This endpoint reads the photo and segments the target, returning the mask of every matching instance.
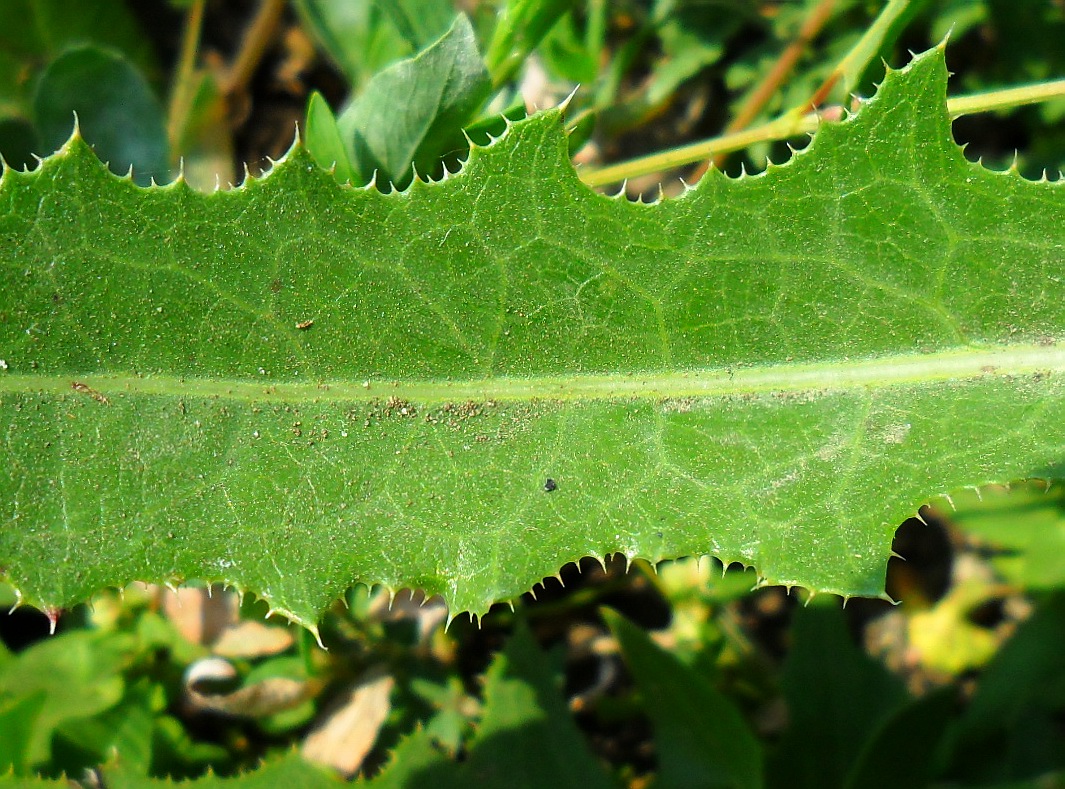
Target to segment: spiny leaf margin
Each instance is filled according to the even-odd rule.
[[[145,190],[109,175],[77,137],[31,174],[6,171],[0,184],[3,295],[0,337],[8,368],[0,374],[6,514],[0,564],[30,602],[55,608],[128,581],[200,578],[255,590],[280,612],[310,627],[343,588],[357,581],[423,588],[474,614],[519,594],[567,561],[616,553],[653,560],[694,553],[757,565],[765,580],[847,595],[880,593],[892,531],[932,493],[1033,475],[1054,476],[1065,445],[1053,435],[1063,415],[1060,287],[1061,185],[1036,184],[969,165],[950,138],[941,47],[888,74],[878,94],[853,119],[823,126],[809,148],[763,175],[734,181],[713,173],[683,198],[646,206],[596,196],[583,187],[569,164],[558,110],[512,124],[503,138],[473,151],[461,174],[391,195],[336,185],[297,144],[265,179],[204,198],[181,183]],[[1033,209],[995,216],[977,198]],[[96,269],[62,269],[71,254],[96,259]],[[960,254],[955,239],[988,254],[987,265]],[[986,277],[986,288],[966,288],[965,276]],[[880,221],[896,235],[867,234]],[[903,216],[909,198],[927,202]],[[965,193],[949,177],[977,184]],[[935,212],[958,208],[944,224]]]

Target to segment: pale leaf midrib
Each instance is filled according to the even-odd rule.
[[[119,374],[21,374],[11,371],[0,374],[0,394],[31,394],[85,396],[90,390],[107,398],[135,395],[206,398],[243,402],[290,403],[320,401],[370,402],[392,397],[423,405],[468,401],[518,402],[539,400],[568,401],[734,397],[778,392],[816,394],[990,378],[1020,377],[1065,372],[1065,346],[1049,342],[1044,345],[1018,345],[813,363],[785,363],[772,365],[660,372],[493,378],[472,380],[414,381],[375,379],[356,381],[279,382],[249,379],[215,379]]]

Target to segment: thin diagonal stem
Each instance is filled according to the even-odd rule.
[[[223,92],[227,95],[232,95],[244,89],[250,81],[264,54],[273,40],[285,8],[285,0],[263,0],[255,16],[247,29],[241,42],[240,48],[227,74],[223,84]]]
[[[172,156],[177,156],[188,119],[194,95],[194,79],[205,5],[206,0],[195,0],[188,9],[177,66],[171,92],[167,120],[167,134]]]
[[[819,121],[818,114],[810,113],[796,118],[787,115],[752,129],[690,144],[666,151],[595,169],[587,168],[580,172],[581,179],[590,186],[603,186],[639,176],[668,170],[745,148],[759,142],[776,141],[814,131]],[[947,103],[947,110],[952,119],[965,115],[1000,110],[1065,98],[1065,79],[1019,87],[951,98]]]

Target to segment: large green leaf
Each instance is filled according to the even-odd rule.
[[[231,192],[201,195],[182,184],[145,190],[111,176],[77,139],[31,174],[5,171],[0,191],[0,565],[30,603],[61,607],[134,579],[223,581],[261,593],[274,607],[309,625],[353,581],[420,587],[445,596],[454,610],[481,612],[583,556],[616,552],[653,559],[703,553],[756,566],[765,580],[846,594],[879,595],[895,526],[934,495],[996,480],[1053,474],[1065,451],[1063,386],[1065,187],[987,171],[966,161],[950,136],[941,50],[892,73],[855,119],[821,128],[810,149],[761,176],[734,181],[712,174],[684,198],[647,206],[592,194],[574,175],[558,111],[514,124],[500,141],[473,151],[462,175],[393,195],[340,186],[298,148],[268,177]]]

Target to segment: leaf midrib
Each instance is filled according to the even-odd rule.
[[[0,394],[32,393],[86,397],[85,391],[73,391],[75,382],[109,398],[133,395],[212,398],[231,401],[288,403],[322,401],[370,402],[392,397],[418,404],[492,400],[506,402],[543,400],[564,401],[732,397],[773,392],[815,395],[852,390],[866,390],[942,382],[1025,376],[1065,372],[1065,347],[1048,340],[1047,344],[1001,346],[813,363],[799,363],[647,373],[577,374],[564,376],[500,377],[472,380],[406,381],[374,379],[355,381],[287,382],[247,379],[221,379],[125,374],[0,374]]]

